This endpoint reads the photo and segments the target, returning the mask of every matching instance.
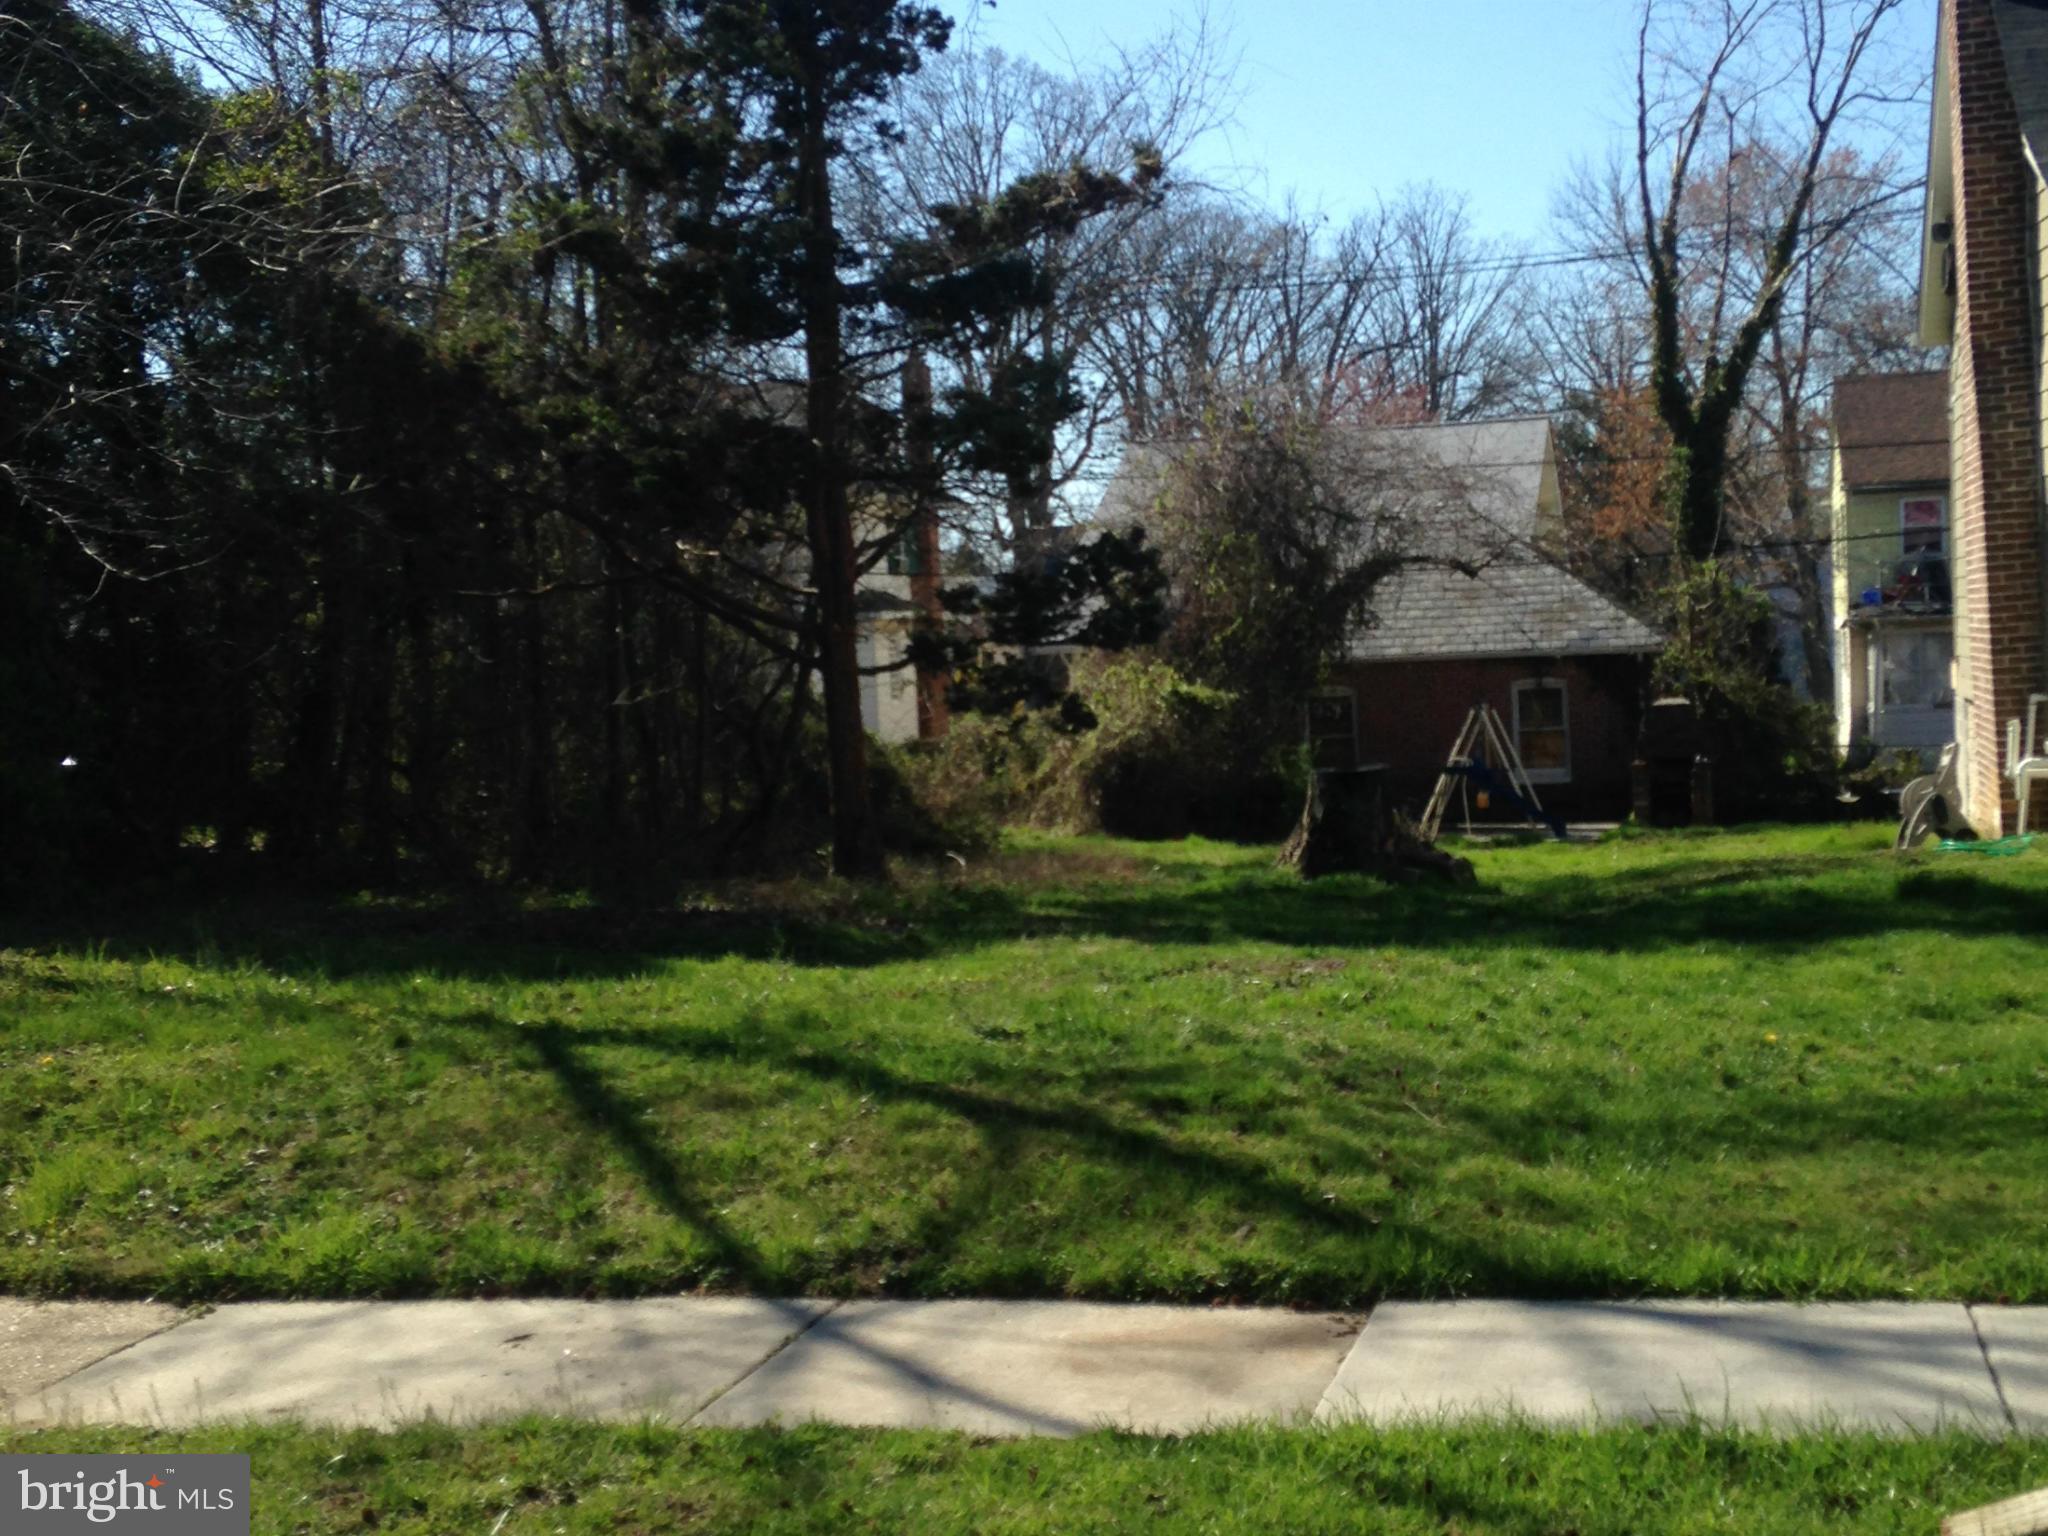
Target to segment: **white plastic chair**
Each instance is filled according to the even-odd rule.
[[[2048,783],[2048,754],[2044,754],[2040,728],[2040,716],[2043,704],[2048,704],[2048,694],[2037,693],[2029,695],[2023,736],[2021,719],[2008,720],[2006,736],[2007,778],[2011,781],[2018,808],[2018,834],[2026,834],[2031,793],[2035,783]]]

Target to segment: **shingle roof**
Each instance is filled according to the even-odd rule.
[[[1843,484],[1849,489],[1945,483],[1949,478],[1948,376],[1944,370],[1925,372],[1845,376],[1835,382],[1833,409],[1835,442],[1841,451]]]
[[[1382,584],[1373,596],[1377,625],[1354,636],[1349,655],[1362,662],[1462,657],[1548,656],[1643,653],[1662,649],[1663,636],[1564,570],[1532,554],[1518,554],[1481,568],[1472,576],[1443,567],[1413,567]]]
[[[1539,416],[1486,422],[1352,430],[1337,439],[1364,498],[1402,500],[1408,551],[1477,565],[1476,576],[1440,566],[1413,566],[1382,583],[1375,595],[1376,624],[1354,637],[1350,654],[1362,660],[1489,656],[1637,653],[1661,649],[1663,637],[1544,557],[1536,547],[1544,470],[1552,458],[1550,422]],[[1115,528],[1143,522],[1186,448],[1156,443],[1129,446],[1098,507],[1094,522]]]
[[[1544,468],[1550,457],[1551,426],[1547,417],[1529,416],[1492,421],[1330,430],[1328,439],[1343,472],[1351,473],[1363,496],[1404,498],[1411,516],[1419,510],[1440,528],[1450,528],[1455,544],[1468,547],[1489,537],[1534,538]],[[1098,526],[1123,527],[1142,522],[1188,446],[1166,442],[1129,444],[1090,521]],[[1469,547],[1445,552],[1474,553]]]
[[[1550,420],[1542,415],[1490,421],[1369,429],[1362,435],[1383,455],[1412,461],[1420,472],[1421,494],[1443,500],[1454,498],[1510,538],[1535,538],[1543,471],[1552,454]]]

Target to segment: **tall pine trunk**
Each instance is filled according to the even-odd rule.
[[[405,809],[409,838],[416,852],[427,853],[437,867],[444,867],[442,792],[447,751],[446,718],[439,692],[438,646],[434,618],[416,555],[408,550],[404,563],[404,626],[407,663],[405,694],[406,734],[405,754],[407,791]]]
[[[806,421],[813,461],[807,496],[807,533],[817,597],[818,651],[825,712],[832,821],[832,868],[842,877],[871,878],[884,872],[882,849],[869,792],[865,733],[860,712],[855,552],[841,434],[845,389],[836,229],[832,202],[825,97],[815,77],[806,92],[806,119],[799,150],[799,184],[806,226],[804,318],[807,383]]]
[[[362,783],[361,816],[361,854],[374,878],[386,882],[396,875],[398,856],[397,808],[394,792],[395,688],[399,661],[400,631],[388,612],[367,627],[360,700]]]

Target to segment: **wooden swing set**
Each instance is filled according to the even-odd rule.
[[[1519,809],[1526,818],[1545,826],[1556,839],[1566,838],[1564,821],[1545,811],[1498,711],[1484,700],[1468,712],[1426,806],[1419,830],[1425,842],[1435,842],[1454,794],[1460,799],[1466,833],[1472,832],[1471,791],[1475,789],[1489,800],[1497,800]]]

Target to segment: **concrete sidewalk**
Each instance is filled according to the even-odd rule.
[[[182,1425],[250,1418],[383,1426],[428,1415],[464,1422],[530,1411],[727,1425],[803,1421],[939,1427],[997,1434],[1070,1434],[1105,1425],[1178,1433],[1221,1422],[1464,1417],[1516,1412],[1549,1422],[1683,1418],[1773,1426],[1840,1425],[1904,1432],[1952,1425],[1987,1434],[2048,1433],[2048,1308],[1969,1308],[1954,1304],[1524,1303],[1520,1302],[1386,1303],[1367,1317],[1346,1314],[1056,1302],[925,1302],[665,1298],[611,1303],[544,1300],[238,1304],[195,1315],[146,1304],[0,1302],[0,1419],[27,1425],[98,1421]]]

